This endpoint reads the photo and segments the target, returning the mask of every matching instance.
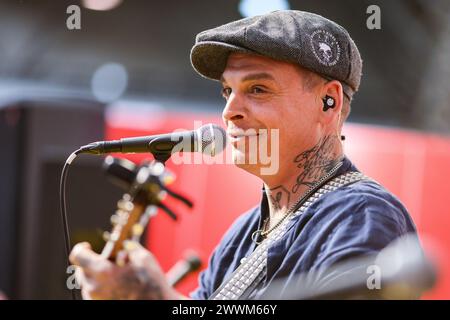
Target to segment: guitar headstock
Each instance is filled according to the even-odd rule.
[[[156,214],[159,208],[165,211],[172,219],[176,220],[176,215],[162,202],[169,194],[189,206],[193,206],[190,201],[168,189],[166,186],[174,181],[174,175],[166,169],[162,163],[154,161],[144,163],[138,166],[128,160],[115,158],[108,156],[105,160],[104,167],[107,173],[111,175],[122,187],[126,189],[126,192],[118,202],[116,212],[111,216],[112,230],[104,234],[106,244],[102,251],[101,255],[105,258],[115,261],[120,253],[124,249],[123,245],[125,240],[132,240],[138,242],[144,232],[150,218]]]

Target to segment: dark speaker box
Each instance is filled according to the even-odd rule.
[[[66,283],[70,274],[66,273],[66,259],[59,203],[59,183],[61,170],[66,159],[76,148],[90,142],[104,139],[104,106],[94,101],[60,97],[33,99],[11,102],[0,107],[0,140],[2,148],[0,163],[0,288],[11,299],[69,299],[71,295]],[[102,230],[109,230],[109,216],[114,212],[117,201],[123,192],[113,185],[103,173],[101,167],[103,158],[91,155],[80,155],[70,166],[67,183],[67,203],[72,244],[79,241],[89,241],[97,251],[104,245],[101,239]]]

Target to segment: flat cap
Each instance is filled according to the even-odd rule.
[[[242,19],[211,29],[202,32],[197,35],[195,43],[191,51],[191,62],[195,70],[204,77],[215,80],[219,80],[226,66],[229,54],[233,52],[247,53],[265,56],[273,59],[297,64],[330,80],[339,80],[342,84],[346,95],[350,98],[358,90],[361,78],[362,62],[359,52],[354,42],[346,30],[336,23],[319,15],[303,11],[289,10],[282,10]]]

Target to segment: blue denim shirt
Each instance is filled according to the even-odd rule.
[[[298,274],[330,267],[334,264],[358,256],[377,253],[395,239],[407,233],[416,233],[416,228],[406,209],[396,197],[376,182],[369,180],[364,180],[337,189],[324,195],[310,206],[303,214],[296,217],[290,222],[286,234],[268,250],[266,276],[258,293],[262,294],[274,279],[284,279],[286,285],[295,279]],[[251,238],[252,233],[261,227],[262,222],[269,213],[267,198],[264,189],[260,205],[243,214],[236,220],[225,234],[210,258],[208,268],[201,273],[199,279],[199,287],[190,294],[193,299],[208,299],[212,294],[232,273],[240,264],[241,259],[251,254],[256,247]],[[344,158],[344,162],[335,175],[351,171],[358,171],[348,158]]]

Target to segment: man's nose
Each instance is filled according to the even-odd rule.
[[[230,121],[234,121],[244,119],[247,117],[247,112],[244,104],[242,100],[242,98],[241,100],[238,94],[232,93],[228,98],[224,109],[222,113],[222,117],[224,122]]]

